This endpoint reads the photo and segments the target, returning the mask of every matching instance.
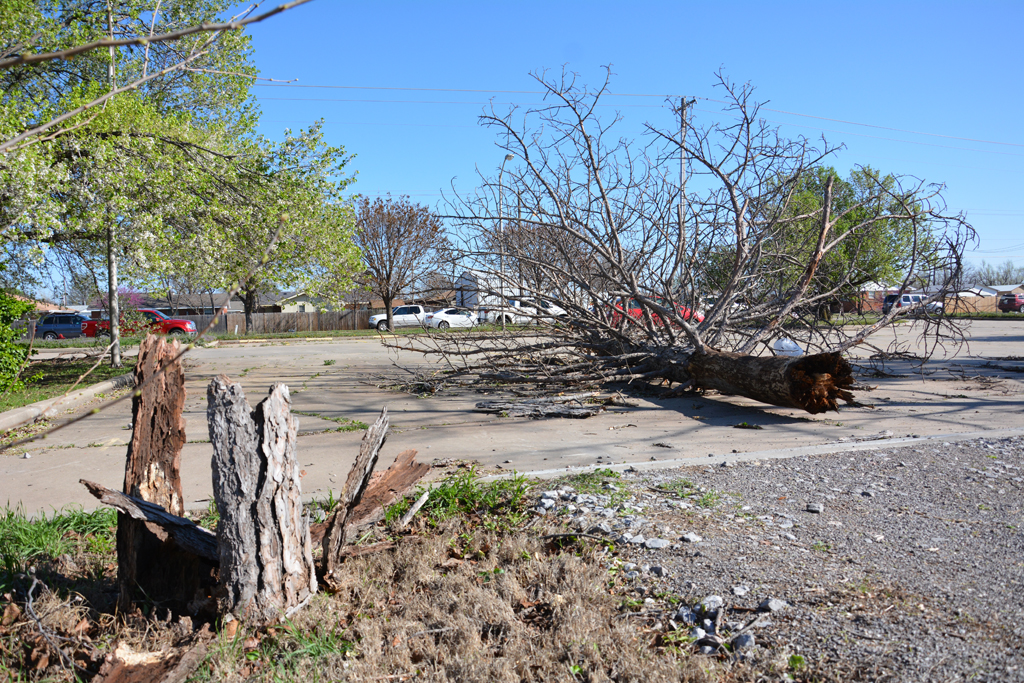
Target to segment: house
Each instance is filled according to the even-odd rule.
[[[842,312],[850,312],[855,311],[862,313],[870,311],[875,312],[881,312],[887,294],[897,292],[891,286],[884,283],[868,282],[860,286],[855,294],[842,301]]]
[[[513,288],[506,283],[503,293],[501,281],[497,274],[474,270],[466,270],[459,277],[455,284],[454,297],[456,306],[475,310],[496,308],[501,306],[502,293],[506,298],[514,295]]]

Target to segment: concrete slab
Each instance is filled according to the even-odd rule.
[[[858,393],[858,399],[876,406],[814,416],[735,397],[638,398],[634,408],[616,408],[588,420],[522,420],[472,413],[473,405],[488,396],[470,389],[423,398],[378,387],[410,372],[433,372],[439,365],[417,354],[386,349],[374,338],[197,349],[186,358],[186,430],[189,440],[181,459],[186,501],[190,507],[205,507],[210,497],[210,455],[206,422],[206,387],[211,377],[223,373],[241,382],[252,405],[262,399],[275,380],[289,384],[300,425],[299,451],[304,471],[303,488],[309,496],[324,497],[340,488],[358,448],[361,432],[333,431],[355,419],[370,424],[386,404],[392,416],[393,431],[381,454],[385,464],[404,448],[417,448],[422,460],[445,459],[476,461],[484,472],[556,472],[571,468],[638,463],[672,463],[763,452],[819,447],[840,448],[878,436],[905,438],[916,435],[954,438],[956,434],[1021,427],[1024,368],[1024,320],[977,321],[970,327],[971,341],[956,354],[948,348],[922,367],[907,361],[887,364],[883,377],[861,376],[860,381],[876,389]],[[77,481],[84,477],[114,488],[121,486],[131,407],[128,401],[26,447],[22,453],[0,456],[0,501],[34,512],[76,503],[92,509],[96,502]],[[916,349],[919,326],[905,325],[889,335],[909,349]],[[743,422],[761,429],[735,428]]]

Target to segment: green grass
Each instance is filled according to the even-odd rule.
[[[71,349],[105,349],[110,342],[108,337],[81,337],[70,339],[48,341],[37,337],[33,342],[32,347],[36,349]],[[121,337],[120,344],[122,349],[137,346],[141,341],[141,337]],[[27,339],[18,341],[23,345],[28,345]]]
[[[528,516],[525,498],[531,487],[525,477],[519,475],[486,483],[480,482],[480,476],[474,467],[454,474],[436,484],[431,490],[431,494],[421,511],[434,526],[458,516],[475,515],[485,528],[493,530],[508,530],[521,524]],[[411,501],[419,497],[426,489],[421,487],[415,494],[394,504],[386,511],[385,520],[390,523],[400,518],[411,507]]]
[[[721,494],[714,490],[709,490],[696,498],[695,502],[698,507],[705,508],[713,508],[718,504],[721,498]]]
[[[571,486],[578,492],[598,495],[606,495],[609,491],[603,486],[620,478],[620,474],[608,468],[598,468],[594,470],[566,477],[559,480],[560,483]]]
[[[52,560],[76,549],[76,544],[85,543],[84,549],[91,552],[112,552],[114,545],[114,528],[117,523],[117,512],[110,507],[87,513],[78,508],[69,507],[56,511],[49,517],[43,515],[35,519],[29,519],[21,507],[12,509],[8,506],[0,515],[0,592],[7,592],[16,574],[24,571],[33,562],[45,559]]]
[[[695,492],[695,485],[691,480],[685,479],[678,479],[663,483],[658,487],[662,490],[673,493],[678,496],[682,497],[686,497]]]
[[[364,422],[342,417],[331,417],[315,412],[292,410],[292,413],[321,419],[337,423],[339,427],[330,431],[344,432],[368,430],[369,426]]]
[[[0,412],[59,396],[69,389],[81,375],[93,365],[96,361],[47,359],[31,362],[22,374],[23,378],[41,375],[21,390],[10,392],[0,397]],[[76,389],[84,388],[92,384],[116,377],[132,371],[137,360],[133,357],[122,358],[123,368],[111,368],[107,361],[103,361]]]

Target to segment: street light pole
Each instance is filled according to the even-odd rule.
[[[506,300],[504,294],[504,241],[503,230],[502,207],[503,196],[502,185],[502,179],[505,163],[515,158],[513,154],[506,154],[500,168],[498,183],[498,228],[499,250],[499,293],[501,304],[501,313],[500,311],[502,331],[506,330],[506,316],[504,310],[506,304]]]

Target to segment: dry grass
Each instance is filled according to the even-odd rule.
[[[620,615],[620,599],[609,593],[608,575],[587,557],[552,549],[533,535],[472,532],[450,525],[440,533],[407,542],[393,552],[352,560],[345,564],[347,579],[336,595],[320,597],[286,627],[222,640],[195,680],[321,680],[372,681],[416,679],[442,681],[712,681],[715,675],[704,670],[710,663],[651,648],[653,637]]]

